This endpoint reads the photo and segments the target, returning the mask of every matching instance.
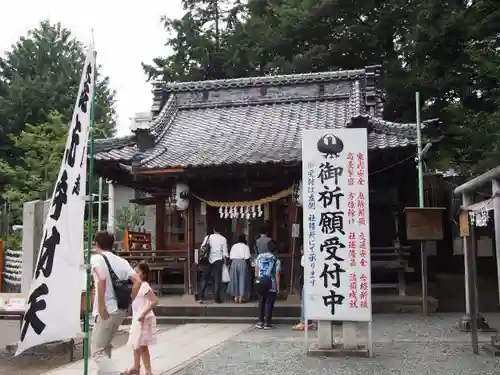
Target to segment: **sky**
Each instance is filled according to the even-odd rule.
[[[133,0],[129,1],[111,0],[88,0],[84,1],[68,0],[14,0],[2,5],[0,16],[0,54],[3,55],[19,38],[38,25],[40,21],[48,19],[54,23],[59,22],[73,33],[75,37],[87,45],[91,38],[93,29],[97,55],[97,63],[102,66],[102,73],[110,77],[111,88],[117,92],[116,100],[117,122],[117,135],[122,136],[130,132],[130,120],[137,112],[149,112],[152,102],[151,86],[147,81],[140,62],[150,62],[154,57],[167,55],[168,51],[165,45],[167,34],[160,22],[160,16],[179,17],[183,14],[180,0]]]

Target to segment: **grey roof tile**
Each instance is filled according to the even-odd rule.
[[[332,101],[316,101],[250,106],[180,110],[155,149],[146,152],[141,164],[142,168],[205,166],[224,164],[242,164],[296,162],[301,159],[301,134],[303,129],[343,128],[351,121],[349,100],[336,100]],[[403,147],[412,144],[414,138],[404,125],[389,130],[390,124],[385,122],[373,121],[373,131],[367,136],[370,149],[380,148]],[[159,145],[163,151],[158,155]]]

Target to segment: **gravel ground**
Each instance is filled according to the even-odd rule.
[[[312,358],[305,355],[304,335],[300,333],[291,331],[290,327],[282,326],[273,331],[252,330],[236,337],[193,362],[176,374],[181,375],[211,375],[215,374],[234,375],[272,374],[286,375],[326,373],[332,375],[384,375],[389,374],[428,375],[496,375],[500,373],[500,359],[494,358],[484,353],[478,356],[471,354],[470,335],[459,332],[456,328],[460,315],[439,315],[426,319],[412,315],[375,315],[373,326],[373,336],[375,357],[370,359],[340,358]],[[4,354],[0,356],[0,375],[37,375],[49,369],[67,363],[64,355],[59,356],[53,355],[49,358],[30,356],[25,356],[12,361]],[[17,326],[15,322],[0,322],[0,347],[17,339]],[[500,315],[487,315],[491,327],[500,327]],[[115,346],[124,345],[128,336],[123,332],[115,340]],[[480,334],[480,342],[485,343],[489,341],[490,334]],[[316,334],[310,333],[311,342]],[[170,328],[161,326],[162,330]],[[5,338],[10,334],[11,339]]]
[[[306,356],[303,334],[290,331],[290,327],[279,327],[273,331],[254,331],[238,336],[209,354],[195,361],[178,373],[178,375],[210,375],[217,374],[234,375],[271,374],[286,375],[326,373],[332,375],[340,374],[345,375],[427,374],[438,375],[491,375],[500,373],[500,360],[483,353],[478,356],[472,354],[469,335],[460,332],[455,328],[459,315],[436,316],[426,320],[416,316],[396,316],[374,316],[373,333],[375,358],[366,359],[346,358],[312,358]],[[489,321],[492,326],[499,327],[494,323],[500,323],[499,317],[492,317]],[[491,334],[484,334],[479,338],[483,342],[487,342]]]
[[[15,321],[8,321],[0,320],[0,375],[39,375],[44,372],[57,367],[68,364],[68,356],[67,352],[57,353],[51,352],[50,355],[42,354],[28,354],[13,358],[5,351],[6,345],[12,344],[18,340],[19,330],[19,322]],[[113,341],[113,347],[119,347],[125,345],[128,339],[128,333],[123,331],[118,333]],[[80,361],[83,357],[82,345],[77,345],[75,349],[75,359]],[[164,331],[174,326],[159,326],[160,331]]]

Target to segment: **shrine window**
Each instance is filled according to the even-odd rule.
[[[164,221],[164,229],[165,236],[164,241],[169,248],[176,245],[185,244],[187,236],[186,229],[187,229],[186,222],[187,224],[186,215],[187,215],[186,211],[179,211],[172,207],[166,207]]]

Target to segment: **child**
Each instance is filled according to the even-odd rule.
[[[155,342],[156,326],[156,319],[153,310],[157,303],[157,298],[148,283],[149,267],[147,263],[142,262],[137,265],[135,270],[142,280],[142,284],[136,297],[132,303],[132,310],[133,314],[128,343],[133,349],[134,353],[134,366],[123,374],[128,375],[140,375],[140,363],[141,357],[146,371],[146,375],[152,375],[150,354],[148,346]]]
[[[276,243],[271,239],[267,244],[267,252],[260,253],[256,260],[255,274],[256,282],[256,286],[259,296],[259,319],[256,328],[268,330],[274,328],[271,323],[274,306],[277,295],[280,291],[280,279],[281,263],[274,253],[276,250]]]

